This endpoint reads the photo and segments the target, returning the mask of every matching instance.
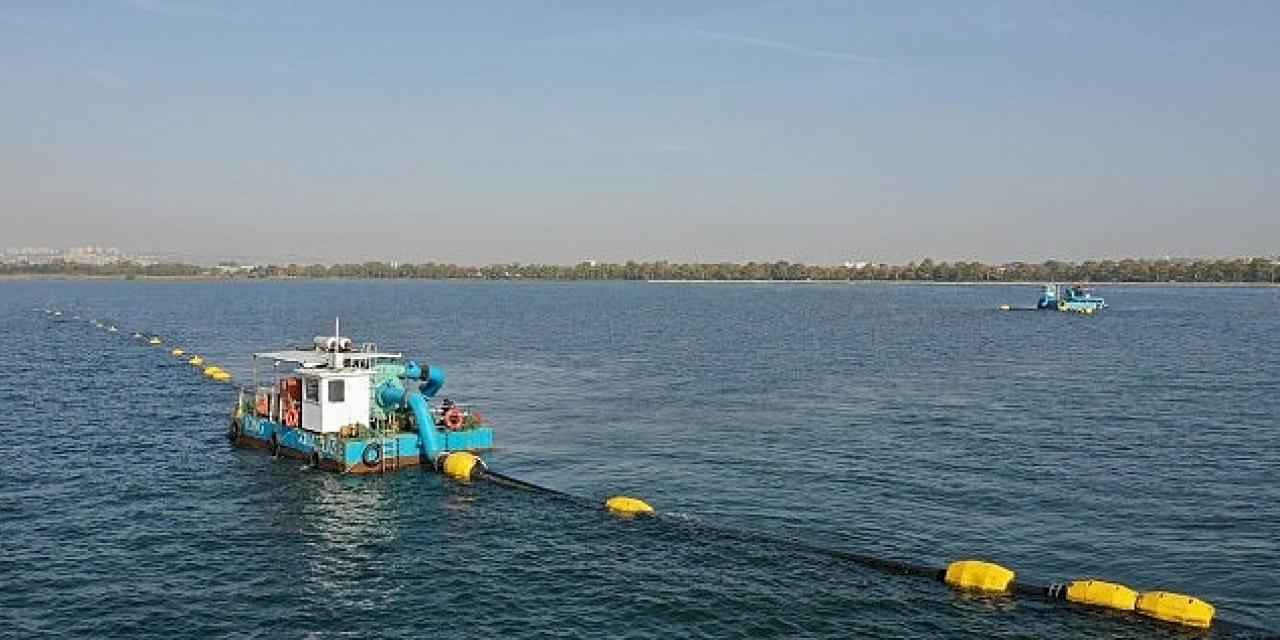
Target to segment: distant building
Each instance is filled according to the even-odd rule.
[[[48,264],[61,256],[60,251],[45,247],[22,247],[18,248],[6,248],[3,252],[3,257],[0,261],[10,264]]]
[[[867,261],[856,261],[848,260],[843,263],[844,268],[849,269],[862,270],[871,264]]]
[[[92,265],[106,265],[124,261],[127,257],[117,248],[110,248],[91,246],[85,247],[74,247],[62,252],[62,259],[67,262]]]
[[[126,262],[142,266],[152,265],[160,261],[160,257],[132,255],[114,247],[85,246],[65,249],[55,249],[44,247],[7,248],[0,251],[0,263],[12,264],[45,265],[57,262],[101,266]]]

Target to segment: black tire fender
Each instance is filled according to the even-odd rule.
[[[361,461],[367,466],[371,467],[378,464],[382,461],[383,453],[381,443],[374,442],[367,445],[362,452]]]

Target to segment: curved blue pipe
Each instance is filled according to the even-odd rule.
[[[425,394],[410,394],[401,386],[387,381],[377,386],[376,401],[385,410],[395,410],[407,405],[413,411],[418,426],[420,445],[427,460],[433,463],[445,449],[444,438],[436,428],[434,421],[430,414]],[[439,384],[443,385],[443,375],[441,371]],[[424,388],[431,381],[430,377],[428,383],[424,383]],[[432,372],[438,371],[431,368]]]
[[[411,360],[404,364],[403,377],[414,380],[421,380],[420,390],[426,397],[431,398],[443,387],[445,380],[445,373],[442,369],[428,365],[423,365]]]
[[[422,394],[429,398],[434,396],[443,386],[445,382],[445,372],[441,369],[437,367],[427,366],[426,378],[420,387]]]
[[[436,428],[434,421],[430,415],[425,397],[420,394],[409,395],[408,404],[414,414],[417,422],[421,446],[429,463],[434,463],[439,455],[445,448],[444,438]]]

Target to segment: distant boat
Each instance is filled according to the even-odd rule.
[[[1044,284],[1041,296],[1034,307],[1014,307],[1008,304],[999,304],[998,309],[1002,311],[1017,311],[1056,310],[1062,312],[1072,312],[1091,315],[1107,307],[1104,298],[1094,295],[1092,288],[1081,284],[1075,284],[1067,286],[1052,284]]]
[[[1052,284],[1045,284],[1040,298],[1037,303],[1037,309],[1053,309],[1063,312],[1073,312],[1091,314],[1104,309],[1107,305],[1104,298],[1094,295],[1092,287],[1080,284],[1075,284],[1067,286]]]

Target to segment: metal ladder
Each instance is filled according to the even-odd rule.
[[[388,439],[387,431],[383,428],[379,434],[379,439],[382,452],[380,459],[380,473],[384,473],[397,470],[399,463],[399,439],[398,434],[394,434]]]

